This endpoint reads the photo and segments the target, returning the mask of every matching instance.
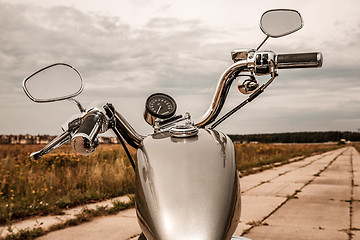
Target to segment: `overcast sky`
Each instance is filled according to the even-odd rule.
[[[32,103],[25,95],[21,87],[22,79],[41,68],[56,62],[66,62],[77,68],[83,76],[86,88],[77,99],[85,106],[96,100],[106,100],[112,102],[120,113],[142,134],[150,133],[151,129],[143,119],[144,102],[149,95],[155,92],[169,93],[178,102],[178,115],[189,111],[194,118],[201,116],[208,108],[214,89],[221,74],[231,63],[230,51],[237,48],[254,48],[266,37],[259,28],[259,19],[265,10],[277,8],[295,8],[303,15],[304,27],[300,31],[282,38],[268,40],[261,49],[282,53],[322,51],[324,58],[323,69],[279,70],[279,76],[262,95],[216,128],[227,133],[257,133],[342,130],[357,131],[360,126],[360,81],[358,72],[360,59],[360,2],[355,0],[347,1],[342,4],[335,0],[295,1],[185,0],[168,1],[152,0],[104,0],[100,1],[70,0],[55,1],[43,0],[0,0],[0,110],[1,114],[0,134],[57,134],[61,132],[60,127],[72,114],[77,113],[77,107],[68,101],[43,104]],[[222,114],[247,98],[238,92],[235,82]],[[262,83],[267,79],[258,79]]]

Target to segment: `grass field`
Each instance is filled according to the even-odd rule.
[[[17,219],[34,215],[55,214],[61,213],[62,209],[93,201],[97,201],[134,192],[134,172],[125,154],[120,145],[101,145],[97,151],[90,156],[86,157],[75,154],[68,144],[34,162],[29,160],[29,154],[42,148],[42,145],[0,145],[0,224],[8,224]],[[340,147],[335,145],[312,144],[308,145],[300,144],[276,145],[268,144],[235,144],[237,168],[245,174],[251,173],[254,167],[259,167],[280,162],[285,162],[290,158],[297,156],[308,156],[315,152],[319,153]],[[131,148],[131,153],[135,158],[135,150]]]
[[[238,170],[244,175],[250,174],[257,171],[271,167],[274,163],[287,163],[291,158],[298,157],[307,157],[313,154],[317,153],[321,153],[335,149],[341,147],[341,145],[335,144],[235,144],[236,162]]]
[[[99,200],[134,192],[134,172],[122,149],[120,152],[121,145],[101,145],[95,153],[88,157],[84,157],[74,153],[69,145],[66,145],[35,162],[29,160],[29,154],[34,151],[41,149],[41,145],[0,145],[0,223],[4,224],[14,219],[21,218],[37,214],[44,214],[59,213],[62,209],[97,200]],[[134,156],[135,149],[131,152]]]

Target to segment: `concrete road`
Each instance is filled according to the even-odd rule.
[[[304,160],[241,178],[242,192],[242,215],[240,224],[235,233],[252,239],[294,239],[298,240],[305,239],[337,239],[360,239],[360,155],[352,146],[310,157]],[[129,209],[116,215],[97,218],[87,223],[50,233],[40,238],[42,240],[75,239],[117,239],[121,240],[130,239],[136,239],[140,233],[134,209]]]

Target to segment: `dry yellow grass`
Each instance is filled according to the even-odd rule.
[[[239,170],[245,175],[253,172],[252,168],[257,168],[261,170],[261,167],[265,165],[270,165],[277,163],[286,163],[290,159],[295,157],[302,156],[306,157],[312,154],[316,153],[320,153],[332,150],[341,147],[336,144],[235,144],[236,162],[238,170]]]
[[[108,198],[134,192],[134,172],[125,154],[120,145],[106,145],[100,146],[96,152],[90,156],[84,157],[74,153],[69,145],[64,146],[34,162],[29,159],[29,154],[33,151],[39,150],[43,146],[37,145],[0,145],[0,222],[3,223],[13,219],[29,216],[35,214],[44,214],[58,212],[62,208],[78,205],[86,202]],[[134,149],[132,153],[134,156]]]

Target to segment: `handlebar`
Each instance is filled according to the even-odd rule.
[[[277,66],[278,69],[295,68],[302,68],[317,67],[321,67],[323,62],[322,53],[318,52],[314,52],[312,53],[306,53],[286,54],[278,54],[276,58],[276,62]]]
[[[98,145],[98,141],[97,136],[99,133],[102,127],[104,120],[104,119],[103,115],[99,112],[94,112],[96,113],[92,113],[85,117],[81,125],[77,131],[72,138],[71,143],[72,146],[75,151],[83,155],[87,155],[91,154],[95,150]]]
[[[218,82],[216,89],[209,107],[204,115],[194,121],[195,126],[200,128],[210,124],[215,121],[223,106],[232,83],[241,72],[245,71],[257,75],[271,75],[271,79],[257,92],[252,95],[253,97],[249,99],[250,101],[267,87],[277,75],[277,69],[294,68],[322,67],[322,55],[320,52],[310,53],[284,54],[276,54],[271,51],[258,51],[254,49],[234,49],[231,54],[234,64],[228,67],[221,76]]]

